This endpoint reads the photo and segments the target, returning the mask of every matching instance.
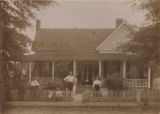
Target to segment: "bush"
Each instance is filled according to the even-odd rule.
[[[104,81],[104,85],[107,89],[111,90],[115,90],[119,91],[124,89],[123,80],[123,78],[115,77],[109,77]]]
[[[47,88],[50,89],[56,89],[57,87],[62,89],[66,87],[66,85],[64,81],[59,81],[53,80],[49,82],[48,81]]]

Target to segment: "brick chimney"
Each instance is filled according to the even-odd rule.
[[[122,24],[123,20],[122,18],[117,18],[116,21],[116,28],[120,25]]]
[[[36,20],[36,32],[38,32],[40,28],[41,25],[40,20]]]

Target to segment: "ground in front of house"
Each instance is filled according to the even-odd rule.
[[[8,107],[3,109],[3,114],[158,114],[160,113],[160,109],[157,107],[126,107]]]

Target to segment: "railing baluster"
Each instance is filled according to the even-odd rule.
[[[126,79],[125,82],[128,87],[147,87],[148,83],[147,79]]]

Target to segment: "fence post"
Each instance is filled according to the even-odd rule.
[[[31,82],[32,72],[32,64],[33,63],[29,62],[29,84]]]
[[[126,98],[126,90],[123,90],[122,92],[123,98]]]
[[[149,66],[148,71],[148,88],[152,87],[151,86],[151,68]]]
[[[137,100],[136,98],[138,105],[141,101],[141,93],[140,89],[137,89]]]

